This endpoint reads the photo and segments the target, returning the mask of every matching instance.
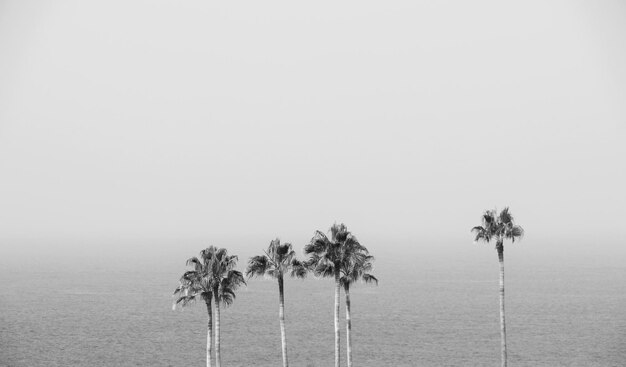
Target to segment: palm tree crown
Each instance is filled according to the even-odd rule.
[[[359,243],[359,241],[348,230],[344,223],[333,225],[330,230],[331,237],[329,239],[322,231],[316,231],[310,243],[305,246],[304,253],[310,256],[308,264],[316,276],[329,277],[335,276],[336,272],[340,272],[343,264],[347,262],[353,261],[352,257],[359,253],[363,253],[367,254],[367,249]]]
[[[307,269],[304,263],[296,259],[296,254],[290,243],[281,244],[279,238],[271,241],[264,255],[255,256],[250,258],[246,272],[246,277],[261,276],[267,276],[273,278],[278,278],[288,273],[292,277],[302,278],[306,277]]]
[[[341,264],[340,269],[341,274],[340,278],[340,282],[344,287],[348,287],[352,284],[360,280],[364,281],[366,283],[373,283],[378,284],[378,279],[368,272],[372,271],[374,257],[365,252],[357,252],[345,257]]]
[[[194,270],[185,272],[181,278],[179,287],[175,291],[174,295],[180,295],[175,303],[185,306],[200,297],[206,301],[217,295],[222,304],[229,305],[234,301],[236,288],[245,283],[242,273],[234,269],[239,258],[235,255],[229,256],[226,249],[210,246],[200,252],[200,256],[190,258],[187,262],[187,266],[193,266]]]
[[[225,306],[232,304],[235,298],[235,291],[242,285],[246,284],[243,274],[235,269],[238,259],[237,255],[228,255],[226,248],[217,248],[212,246],[202,251],[201,256],[211,258],[210,265],[207,270],[210,283],[215,297]],[[197,265],[199,261],[197,258],[193,258],[188,261]]]
[[[514,218],[510,213],[508,207],[505,207],[498,215],[496,210],[489,210],[485,211],[482,217],[482,226],[473,227],[471,231],[475,234],[474,242],[483,241],[489,243],[492,239],[496,241],[496,248],[501,247],[503,244],[504,239],[511,239],[512,242],[523,237],[524,231],[522,227],[514,223]]]

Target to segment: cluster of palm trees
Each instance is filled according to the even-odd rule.
[[[377,278],[370,274],[373,258],[365,247],[349,232],[344,224],[334,224],[330,230],[330,238],[321,231],[317,231],[309,244],[305,246],[304,253],[310,256],[309,264],[316,276],[334,278],[335,284],[334,324],[335,332],[335,367],[340,367],[340,329],[339,325],[340,295],[341,288],[344,288],[346,299],[346,326],[347,348],[347,365],[352,367],[351,328],[350,305],[349,289],[351,284],[361,279],[367,283],[374,282],[378,284]]]
[[[371,274],[373,258],[368,251],[347,228],[344,224],[334,224],[329,231],[330,236],[321,231],[316,231],[309,244],[304,247],[304,253],[309,257],[304,261],[298,260],[290,242],[281,244],[279,239],[273,240],[263,254],[250,258],[245,272],[247,277],[264,276],[277,280],[279,295],[279,315],[283,366],[288,367],[284,304],[284,276],[303,278],[310,272],[319,277],[334,278],[334,309],[335,367],[340,366],[340,326],[339,317],[341,288],[344,292],[346,305],[346,338],[348,367],[352,367],[351,319],[350,310],[350,286],[358,281],[378,284],[378,279]],[[208,324],[206,358],[207,367],[211,367],[213,331],[213,318],[215,322],[215,359],[217,367],[221,366],[220,351],[220,305],[227,306],[234,301],[236,289],[245,283],[244,276],[235,269],[238,258],[228,254],[226,249],[211,246],[200,252],[200,256],[191,258],[186,263],[194,269],[184,273],[174,293],[176,299],[173,308],[179,305],[184,307],[197,300],[202,300],[206,303],[208,312]],[[499,288],[501,343],[501,367],[507,367],[506,333],[504,303],[504,241],[509,239],[513,242],[524,235],[523,228],[516,224],[507,207],[498,213],[497,210],[486,210],[482,216],[482,225],[470,229],[475,236],[474,241],[495,242],[500,268]]]
[[[206,347],[207,367],[211,366],[213,330],[213,318],[215,318],[215,359],[217,367],[221,366],[220,345],[220,305],[228,306],[235,300],[235,290],[245,282],[243,274],[235,269],[238,257],[233,255],[229,255],[226,249],[212,246],[201,251],[199,257],[193,257],[187,260],[187,265],[192,266],[194,270],[186,271],[180,279],[180,284],[173,293],[177,298],[174,304],[173,309],[178,305],[185,307],[200,299],[206,303],[208,315],[207,349]]]
[[[278,283],[279,297],[279,315],[283,366],[288,367],[284,304],[284,276],[303,278],[310,272],[319,277],[332,277],[335,281],[335,311],[334,315],[335,335],[335,366],[339,367],[340,345],[339,314],[341,288],[345,292],[346,316],[347,364],[352,367],[351,321],[350,310],[350,286],[357,281],[378,283],[378,279],[371,274],[373,258],[368,251],[347,228],[344,224],[334,224],[329,231],[330,237],[320,231],[316,231],[309,244],[305,245],[304,252],[309,258],[305,261],[298,260],[290,242],[281,244],[279,239],[273,240],[263,254],[250,258],[245,272],[247,277],[264,276],[275,279]],[[184,307],[198,300],[202,300],[207,304],[208,320],[206,359],[207,367],[211,367],[213,340],[215,344],[215,361],[217,367],[221,367],[220,348],[220,305],[227,306],[234,301],[236,288],[246,283],[242,273],[236,270],[237,256],[229,255],[226,249],[211,246],[201,251],[199,257],[192,257],[186,263],[194,269],[184,273],[174,293],[175,299],[173,310],[178,305]],[[215,336],[213,339],[213,320],[215,320]]]

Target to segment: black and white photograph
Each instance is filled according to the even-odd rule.
[[[439,1],[435,0],[343,1],[0,0],[0,367],[248,367],[626,367],[626,0]]]

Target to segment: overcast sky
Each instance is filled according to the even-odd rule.
[[[344,221],[354,233],[372,237],[466,239],[484,209],[509,206],[529,238],[624,240],[626,213],[626,3],[622,1],[383,1],[307,1],[150,1],[0,1],[0,238],[235,238],[247,236],[309,238],[315,229],[326,229],[335,221]]]

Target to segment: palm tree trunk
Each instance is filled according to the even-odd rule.
[[[507,356],[506,337],[505,314],[505,301],[504,278],[504,267],[503,246],[501,242],[497,246],[500,270],[499,283],[500,316],[501,349],[501,367],[507,367]]]
[[[214,305],[215,311],[215,355],[216,367],[221,367],[220,344],[220,310],[219,299],[217,293],[218,292],[214,292],[215,302],[215,307]]]
[[[340,278],[339,269],[337,265],[335,267],[335,307],[334,316],[335,338],[335,367],[340,367],[340,333],[339,320],[340,304],[339,306],[340,298]]]
[[[284,290],[283,277],[281,273],[278,278],[279,288],[279,315],[281,335],[282,354],[283,362],[283,367],[288,367],[287,349],[286,338],[285,322],[284,309]]]
[[[208,316],[208,325],[207,336],[206,359],[206,365],[207,367],[211,367],[212,344],[213,323],[212,322],[212,312],[211,299],[210,299],[205,303],[207,304]]]
[[[352,352],[351,331],[351,314],[350,307],[351,303],[350,302],[349,285],[345,284],[344,288],[346,300],[346,327],[347,349],[347,366],[352,367]]]

